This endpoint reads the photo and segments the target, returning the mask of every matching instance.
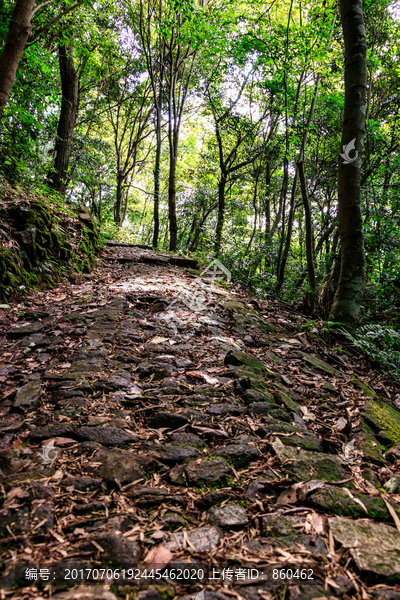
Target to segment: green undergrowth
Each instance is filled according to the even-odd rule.
[[[4,182],[0,182],[0,299],[4,301],[16,294],[35,289],[54,287],[63,276],[70,276],[75,273],[82,274],[90,271],[94,263],[96,251],[100,243],[99,228],[85,207],[75,207],[67,204],[57,195],[50,192],[28,190],[24,188],[14,188]]]

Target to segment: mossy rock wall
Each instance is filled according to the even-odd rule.
[[[61,199],[54,195],[44,196],[25,189],[16,189],[1,181],[0,186],[0,300],[7,300],[12,295],[21,291],[21,285],[28,289],[53,286],[61,278],[75,272],[89,272],[93,265],[96,251],[99,244],[99,227],[85,207],[77,207],[67,206]]]

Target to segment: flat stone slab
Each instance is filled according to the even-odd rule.
[[[348,549],[356,565],[363,575],[373,575],[387,578],[400,579],[400,533],[392,526],[382,523],[355,521],[342,517],[336,517],[329,518],[329,525],[335,541],[339,543],[344,549]]]
[[[302,353],[304,358],[305,362],[324,372],[334,376],[342,378],[343,376],[341,372],[329,364],[322,360],[310,354]]]
[[[239,415],[245,413],[245,408],[241,406],[225,403],[227,404],[213,404],[207,407],[207,413],[209,414],[218,416],[221,415]]]
[[[41,384],[40,380],[33,380],[18,389],[14,402],[14,407],[21,410],[28,410],[34,408],[37,404],[40,398],[41,388]]]
[[[12,338],[17,338],[34,334],[38,333],[40,331],[44,328],[44,324],[37,322],[29,323],[18,325],[13,326],[8,330],[7,335]]]
[[[272,443],[271,446],[276,455],[283,464],[282,467],[289,477],[297,481],[307,481],[311,479],[321,479],[327,481],[340,481],[348,478],[348,474],[341,465],[341,461],[339,457],[334,455],[307,451],[288,446],[278,443]]]
[[[218,527],[210,526],[205,526],[200,528],[187,532],[188,539],[197,552],[209,552],[218,546],[223,533]],[[183,547],[184,536],[182,532],[178,532],[171,535],[169,539],[163,545],[171,550],[181,550]]]
[[[275,401],[274,396],[270,393],[255,389],[246,389],[243,394],[244,397],[247,402],[252,403],[258,402],[263,403],[269,403],[273,404]]]
[[[53,437],[73,437],[74,431],[70,425],[62,423],[53,423],[55,424],[50,424],[44,427],[37,428],[31,431],[29,435],[30,441],[35,442],[39,442],[43,440],[49,439]]]
[[[113,446],[125,443],[133,443],[138,441],[138,438],[119,428],[106,426],[81,426],[76,432],[76,436],[83,441],[93,441],[105,446]]]
[[[249,516],[247,511],[241,507],[236,505],[231,505],[229,506],[211,508],[208,512],[208,520],[210,524],[226,528],[238,528],[246,526],[249,522]]]

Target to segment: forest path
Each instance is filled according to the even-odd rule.
[[[0,373],[3,382],[0,463],[4,504],[0,513],[1,561],[6,567],[0,579],[1,597],[27,598],[96,599],[134,598],[170,598],[163,585],[180,597],[206,589],[205,600],[243,599],[248,600],[327,598],[400,598],[400,542],[399,471],[400,413],[395,409],[396,392],[372,373],[366,374],[357,362],[328,348],[313,333],[305,332],[300,315],[281,303],[258,303],[227,281],[223,286],[212,280],[213,269],[201,276],[195,263],[143,248],[110,244],[93,274],[30,296],[31,307],[18,304],[2,310],[3,351]],[[203,581],[185,582],[179,577],[179,564],[188,561],[211,569]],[[103,582],[95,570],[90,575],[104,586],[69,589],[92,568],[110,567]],[[145,561],[148,578],[127,570]],[[150,571],[165,566],[159,578]]]

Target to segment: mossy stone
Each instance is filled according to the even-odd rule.
[[[389,441],[393,444],[400,443],[400,412],[383,400],[379,398],[375,398],[375,399],[368,401],[364,409],[363,422],[372,428],[376,432],[380,432],[384,433]]]
[[[324,512],[329,512],[337,515],[355,518],[364,518],[368,517],[377,521],[385,521],[392,522],[392,518],[384,502],[380,497],[365,495],[354,490],[350,493],[356,499],[354,501],[348,493],[345,488],[326,484],[324,487],[318,490],[308,498],[312,505]],[[367,513],[361,505],[356,500],[361,502],[367,510]]]

